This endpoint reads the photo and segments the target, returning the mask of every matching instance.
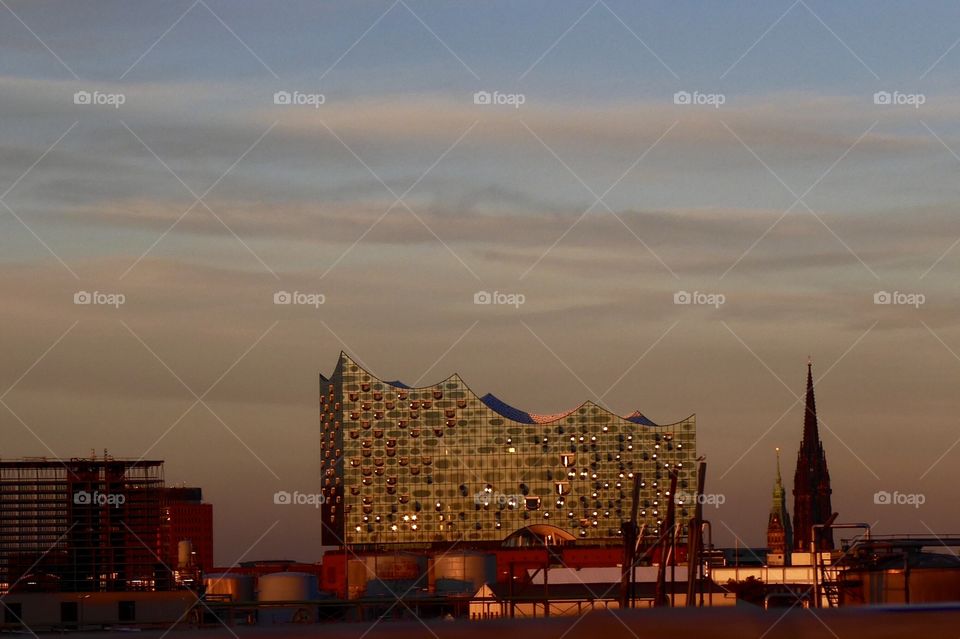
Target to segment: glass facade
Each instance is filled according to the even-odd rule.
[[[330,545],[421,544],[458,541],[499,542],[525,528],[552,532],[561,540],[582,540],[589,543],[621,543],[621,521],[629,518],[634,474],[640,476],[639,523],[656,535],[667,511],[670,469],[678,469],[678,492],[693,492],[696,481],[696,432],[694,416],[670,425],[647,425],[618,416],[590,402],[549,421],[516,421],[493,409],[456,375],[433,386],[410,388],[376,378],[343,353],[331,379],[321,378],[320,405],[322,426],[323,544]],[[678,504],[677,516],[681,521],[692,515],[692,504]]]
[[[164,554],[160,541],[164,492],[163,462],[158,460],[127,460],[104,457],[61,459],[33,458],[0,462],[0,596],[9,591],[54,590],[69,592],[88,592],[130,590],[168,590],[174,587],[170,570],[157,559]]]

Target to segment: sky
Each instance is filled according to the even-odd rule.
[[[379,377],[427,385],[458,371],[471,387],[534,413],[555,413],[592,399],[623,415],[638,409],[660,424],[697,414],[699,452],[708,461],[707,492],[725,496],[709,513],[717,543],[763,546],[778,446],[789,490],[800,436],[807,357],[812,358],[824,442],[840,521],[870,522],[877,533],[949,532],[960,528],[952,488],[958,478],[960,199],[960,5],[943,2],[510,2],[259,2],[212,0],[129,2],[2,0],[0,9],[0,457],[110,455],[165,459],[167,483],[200,485],[215,509],[217,563],[281,557],[315,562],[321,558],[319,512],[308,506],[274,505],[275,491],[317,492],[319,480],[318,374],[330,374],[342,349]],[[474,303],[479,292],[498,293],[493,304]]]

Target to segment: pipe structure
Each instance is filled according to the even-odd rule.
[[[661,526],[667,530],[661,533],[659,541],[660,549],[660,563],[655,593],[654,606],[672,606],[672,596],[668,599],[666,593],[666,567],[668,561],[675,561],[675,556],[673,552],[675,548],[675,535],[673,534],[675,525],[675,502],[674,497],[678,480],[678,474],[676,469],[670,469],[670,497],[667,510],[666,520]]]
[[[833,523],[838,515],[835,512],[828,522],[823,524],[816,524],[811,527],[811,548],[813,552],[814,583],[813,604],[814,608],[822,608],[820,583],[821,553],[816,549],[817,529],[823,529],[827,528],[836,529],[865,529],[864,537],[869,541],[871,525],[863,522],[837,524]],[[825,578],[826,568],[824,563],[823,568],[823,574]]]

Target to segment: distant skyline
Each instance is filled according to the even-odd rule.
[[[105,448],[118,457],[165,458],[167,482],[199,485],[215,508],[216,563],[275,557],[319,561],[319,510],[272,504],[276,490],[313,491],[319,474],[318,374],[330,374],[342,349],[380,377],[426,386],[457,371],[477,390],[534,413],[556,413],[591,399],[624,416],[637,409],[659,423],[697,414],[698,450],[708,461],[707,491],[727,497],[711,518],[717,544],[763,546],[779,446],[788,490],[802,433],[806,360],[811,355],[823,438],[840,520],[875,522],[878,532],[950,532],[960,528],[952,502],[959,448],[960,305],[960,90],[960,6],[944,2],[769,2],[641,4],[603,0],[510,3],[162,1],[142,6],[104,1],[43,3],[8,0],[0,4],[0,414],[1,457],[85,455]],[[874,503],[877,492],[924,495],[922,506]],[[474,103],[477,91],[523,97],[521,105]],[[318,104],[276,104],[277,91],[308,97]],[[475,304],[480,292],[501,293],[503,303]],[[304,294],[292,304],[274,303],[283,292]]]

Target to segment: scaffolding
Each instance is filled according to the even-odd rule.
[[[0,462],[0,595],[16,591],[50,591],[89,592],[173,589],[173,582],[162,545],[162,510],[164,494],[163,461],[116,459],[106,455],[102,458],[68,459],[31,458]]]

